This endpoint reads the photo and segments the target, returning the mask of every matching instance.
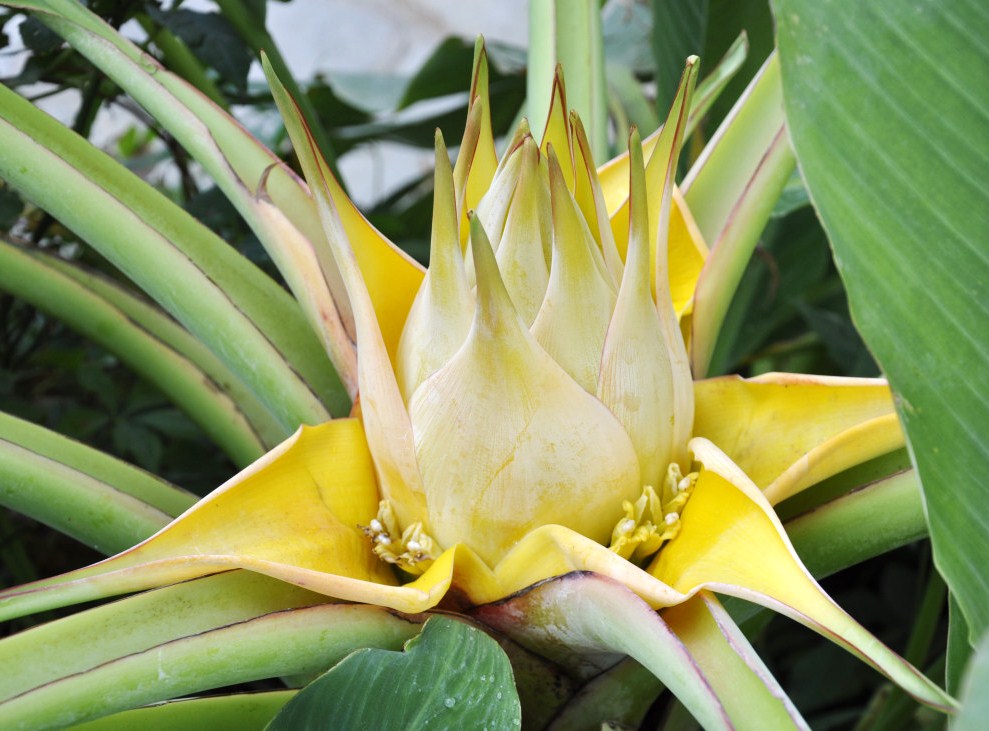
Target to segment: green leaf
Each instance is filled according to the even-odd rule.
[[[427,621],[421,634],[409,641],[402,653],[365,648],[352,654],[300,692],[267,727],[267,731],[292,731],[303,728],[381,728],[430,729],[469,728],[511,729],[521,726],[521,711],[508,658],[495,641],[478,628],[447,617],[434,617]]]
[[[339,172],[336,167],[336,154],[313,108],[309,104],[297,82],[290,72],[272,36],[268,33],[264,19],[264,12],[258,12],[258,0],[217,0],[217,4],[224,17],[250,49],[257,59],[264,50],[269,61],[293,96],[299,100],[300,110],[310,127],[316,143],[334,174],[339,177]]]
[[[692,121],[688,119],[687,135],[691,135],[701,118],[705,117],[711,108],[739,72],[749,56],[749,43],[747,35],[744,31],[739,34],[717,62],[712,65],[712,59],[708,59],[704,77],[697,86],[694,93],[691,110]]]
[[[628,3],[620,1],[602,2],[601,15],[602,31],[604,43],[604,53],[607,63],[622,66],[630,73],[642,77],[650,77],[656,73],[656,61],[650,46],[650,35],[653,30],[653,15],[648,3]],[[687,54],[677,58],[670,70],[677,75],[672,77],[675,91]],[[662,115],[666,115],[673,98],[672,94],[664,108],[657,107]]]
[[[976,373],[989,359],[985,333],[989,331],[989,261],[984,250],[989,223],[989,155],[984,143],[989,114],[989,14],[979,0],[913,3],[908,9],[895,0],[860,3],[849,0],[779,0],[774,4],[783,72],[785,105],[794,145],[811,198],[825,227],[848,292],[853,317],[899,397],[898,408],[923,485],[935,561],[965,615],[974,639],[989,629],[989,579],[983,558],[989,554],[989,515],[985,510],[987,496],[989,397]]]
[[[0,230],[5,230],[10,228],[16,223],[24,207],[24,204],[19,195],[12,189],[5,187],[0,187]]]
[[[727,85],[724,94],[712,105],[707,133],[710,134],[729,112],[735,99],[739,97],[774,48],[773,25],[768,0],[708,0],[708,19],[704,51],[701,55],[702,61],[709,63],[725,54],[739,34],[745,32],[750,48],[748,55],[737,74]]]
[[[963,614],[953,596],[949,594],[948,601],[948,619],[949,623],[946,652],[946,665],[945,680],[946,690],[954,695],[959,693],[966,668],[973,654],[973,648],[969,640],[970,633]]]
[[[985,635],[979,644],[969,665],[962,692],[962,709],[955,718],[952,727],[952,731],[982,731],[989,726],[989,635]]]
[[[19,28],[21,38],[26,48],[39,55],[51,54],[61,47],[61,40],[58,35],[50,30],[34,17],[28,17]]]
[[[642,85],[629,68],[623,65],[609,62],[606,65],[606,75],[610,93],[613,98],[612,107],[615,99],[621,105],[621,109],[629,124],[617,123],[618,128],[624,129],[631,125],[635,125],[643,136],[647,136],[656,130],[659,126],[659,119],[656,113],[654,105],[646,98]],[[625,145],[624,137],[619,136],[618,144]],[[668,105],[664,111],[664,115],[669,109]]]
[[[468,92],[473,64],[474,44],[457,37],[449,37],[440,43],[430,56],[408,81],[397,107],[401,109],[418,101],[461,92]]]
[[[174,8],[166,11],[148,5],[148,13],[153,20],[167,28],[185,44],[199,59],[212,68],[238,92],[244,94],[247,88],[247,75],[253,59],[252,54],[235,32],[225,17],[217,13],[192,11],[184,8]]]

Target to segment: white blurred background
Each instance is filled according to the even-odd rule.
[[[268,3],[268,27],[295,77],[304,84],[318,75],[365,73],[405,75],[420,67],[440,42],[452,35],[472,40],[480,33],[488,39],[524,48],[527,42],[527,0],[501,0],[492,3],[481,0],[293,0],[287,3],[273,2]],[[354,199],[364,207],[432,167],[432,152],[385,142],[374,142],[344,154],[339,161],[341,172]],[[108,147],[123,130],[136,124],[133,116],[113,105],[101,111],[91,137],[98,146]],[[38,105],[64,122],[71,123],[79,103],[79,93],[70,90],[46,98]],[[25,60],[18,37],[0,53],[0,76],[16,75]],[[181,7],[204,12],[217,9],[210,0],[187,0]],[[129,23],[123,29],[130,38],[139,39],[145,37],[136,23]],[[256,64],[250,77],[253,82],[264,78]],[[19,90],[28,95],[41,92],[26,87]]]

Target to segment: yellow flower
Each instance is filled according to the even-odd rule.
[[[567,113],[561,79],[540,146],[523,126],[500,162],[495,155],[487,106],[484,51],[476,63],[468,128],[454,169],[438,139],[431,269],[425,273],[372,228],[343,194],[293,118],[285,90],[274,89],[293,135],[330,243],[335,298],[358,347],[355,416],[303,429],[141,545],[92,567],[0,594],[0,614],[18,613],[168,584],[237,567],[258,572],[337,598],[418,613],[437,606],[452,587],[460,603],[484,605],[571,571],[593,571],[618,581],[655,609],[684,605],[708,589],[756,601],[796,618],[850,648],[926,703],[949,708],[953,701],[846,615],[825,595],[797,558],[771,504],[854,464],[898,448],[903,442],[885,382],[783,375],[691,382],[685,341],[694,294],[708,251],[672,181],[696,67],[691,61],[664,129],[644,144],[633,134],[629,153],[595,171],[578,118]],[[419,575],[405,583],[392,564]]]

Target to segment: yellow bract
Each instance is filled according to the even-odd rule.
[[[396,360],[396,375],[403,398],[407,401],[418,386],[452,356],[465,340],[472,319],[473,297],[468,286],[459,237],[459,219],[450,164],[442,137],[437,129],[436,140],[436,171],[434,185],[433,223],[430,250],[430,267],[411,307],[403,328]]]
[[[732,376],[701,381],[694,386],[697,411],[693,434],[708,438],[725,451],[774,503],[847,468],[903,447],[904,439],[895,415],[892,398],[887,383],[880,379],[833,378],[792,374],[768,374],[754,379],[745,380]]]

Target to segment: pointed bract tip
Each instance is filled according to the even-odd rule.
[[[260,55],[260,59],[263,72],[270,83],[272,78],[277,78],[277,77],[271,65],[270,59],[266,53],[263,50]]]
[[[477,277],[477,294],[479,307],[485,301],[491,302],[499,299],[497,291],[499,287],[507,298],[493,250],[489,239],[479,217],[472,211],[468,211],[468,217],[469,221],[472,257]]]
[[[557,63],[555,71],[553,85],[553,93],[554,101],[558,92],[561,103],[564,110],[567,108],[566,101],[565,83],[564,76],[563,67],[561,63]]]
[[[685,65],[687,68],[691,68],[698,64],[700,59],[697,55],[689,55],[686,60]]]
[[[446,146],[441,130],[437,127],[434,137],[435,156],[434,175],[434,188],[439,189],[448,183],[453,186],[453,181],[452,177],[453,173],[448,150]]]
[[[634,124],[630,129],[628,143],[630,166],[632,170],[639,169],[644,169],[644,164],[641,138],[637,128]]]
[[[571,109],[568,114],[568,118],[571,126],[574,127],[579,127],[583,129],[582,121],[579,114],[576,109]]]
[[[486,49],[483,36],[479,35],[475,43],[472,70],[471,92],[472,102],[474,96],[480,94],[479,85],[483,88],[485,97],[487,93],[487,74],[488,70]]]
[[[474,209],[472,209],[467,211],[467,215],[470,232],[472,239],[476,237],[481,240],[487,243],[490,249],[490,243],[485,232],[482,224]]]
[[[522,149],[523,161],[523,165],[537,166],[541,156],[539,146],[531,135],[525,135],[522,140],[520,146]]]

